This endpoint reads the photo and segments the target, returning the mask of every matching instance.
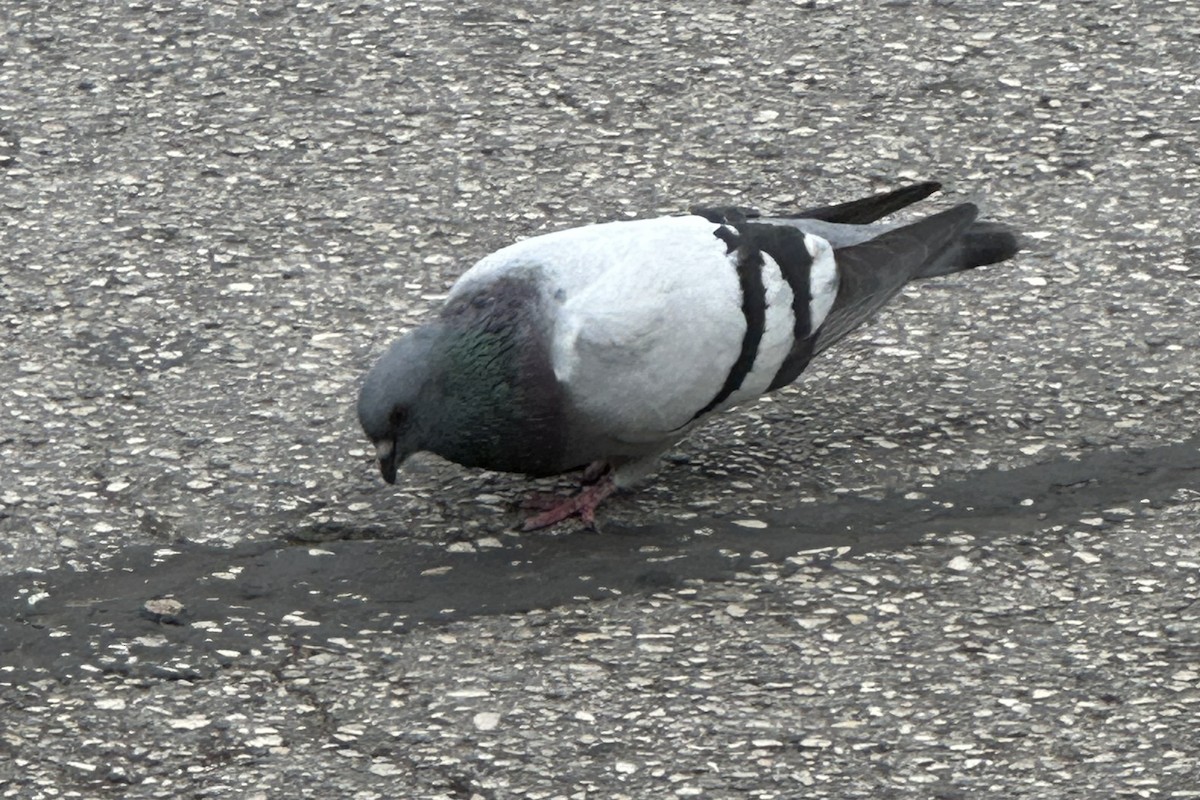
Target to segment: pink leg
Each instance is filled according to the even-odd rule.
[[[548,527],[575,515],[579,515],[582,521],[591,528],[595,525],[595,512],[598,505],[617,489],[611,475],[606,475],[597,482],[585,488],[577,494],[563,500],[553,507],[526,519],[521,530],[530,531]]]
[[[588,485],[596,483],[611,471],[610,462],[603,460],[599,460],[591,463],[584,469],[581,478],[581,484]]]

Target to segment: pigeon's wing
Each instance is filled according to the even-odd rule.
[[[790,227],[715,224],[697,216],[650,221],[643,229],[629,222],[621,232],[627,243],[636,240],[623,257],[583,290],[564,300],[558,312],[554,342],[554,368],[585,422],[624,442],[651,442],[678,438],[695,421],[710,413],[754,398],[768,390],[800,338],[810,338],[834,302],[836,276],[829,244]]]
[[[716,232],[725,228],[694,216],[595,224],[542,235],[502,248],[480,261],[456,283],[450,298],[488,292],[501,282],[528,281],[540,287],[538,315],[543,318],[551,367],[566,400],[572,436],[593,443],[639,443],[647,446],[682,436],[681,430],[721,391],[723,377],[739,358],[746,327],[735,257]]]
[[[621,443],[651,443],[675,438],[721,389],[723,376],[738,358],[746,324],[742,311],[736,263],[727,252],[727,245],[713,233],[718,227],[694,216],[594,226],[588,233],[604,234],[587,242],[574,242],[574,252],[593,262],[586,283],[560,269],[550,274],[555,320],[552,341],[552,361],[556,375],[566,391],[577,424],[592,433]]]
[[[859,225],[830,221],[844,218],[871,219],[936,191],[937,184],[926,184],[872,198],[816,210],[829,219],[761,217],[729,226],[736,230],[739,269],[751,261],[760,265],[762,279],[755,285],[742,284],[743,304],[762,292],[758,287],[769,283],[773,270],[778,270],[784,291],[764,303],[791,326],[789,337],[782,334],[782,323],[775,326],[776,339],[754,343],[747,351],[756,374],[743,381],[732,368],[729,379],[739,381],[732,395],[719,395],[711,408],[729,406],[795,381],[816,354],[848,334],[869,318],[911,280],[966,269],[990,261],[977,258],[982,255],[1004,257],[1006,230],[984,225],[978,233],[979,246],[972,246],[970,232],[978,211],[968,203],[904,226]],[[754,321],[747,315],[748,344],[756,331]],[[790,313],[784,307],[784,292]]]
[[[552,372],[569,401],[571,425],[609,442],[650,444],[678,439],[698,419],[794,381],[814,355],[860,326],[911,279],[951,272],[1006,257],[1015,251],[1015,238],[1003,227],[975,223],[976,207],[965,204],[901,227],[847,224],[826,219],[742,217],[735,224],[697,215],[587,226],[528,239],[485,258],[459,282],[467,285],[525,274],[540,286]],[[816,210],[820,217],[866,219],[933,191],[937,186],[928,183],[909,190]]]

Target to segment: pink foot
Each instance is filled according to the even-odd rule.
[[[570,498],[560,499],[557,504],[525,520],[521,527],[526,532],[551,526],[577,514],[587,526],[594,527],[596,507],[617,489],[611,475],[607,475]],[[536,501],[541,506],[545,496],[537,496]]]

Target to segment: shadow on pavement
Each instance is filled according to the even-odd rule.
[[[1200,439],[1155,448],[1091,453],[1077,460],[1052,462],[1006,471],[989,469],[927,491],[922,499],[906,499],[899,493],[881,500],[847,497],[830,504],[809,504],[761,518],[767,527],[754,530],[725,520],[606,529],[603,534],[511,537],[500,547],[455,553],[440,544],[408,539],[361,538],[367,531],[339,531],[340,539],[315,543],[271,542],[227,548],[189,544],[132,547],[97,571],[77,573],[67,568],[0,578],[0,686],[35,677],[65,679],[112,673],[195,679],[247,658],[280,656],[295,648],[343,648],[364,637],[477,616],[514,613],[601,598],[667,589],[695,580],[718,581],[762,563],[804,564],[837,558],[848,552],[905,547],[932,533],[966,532],[980,539],[1074,522],[1101,509],[1159,504],[1180,488],[1200,486]],[[168,597],[178,602],[175,608],[146,609],[147,600]]]

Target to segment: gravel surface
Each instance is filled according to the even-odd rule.
[[[809,2],[341,4],[34,2],[0,9],[0,323],[8,333],[0,377],[0,797],[463,798],[1200,798],[1200,395],[1200,8],[1191,0],[1111,3]],[[730,203],[776,210],[843,200],[924,178],[947,184],[933,208],[970,198],[1023,232],[1028,248],[1013,262],[912,287],[874,323],[821,359],[800,384],[710,425],[677,450],[652,483],[603,507],[604,532],[512,533],[528,481],[418,458],[396,488],[381,484],[352,412],[356,381],[388,340],[425,315],[473,260],[517,238],[586,222],[678,212],[695,203]]]

